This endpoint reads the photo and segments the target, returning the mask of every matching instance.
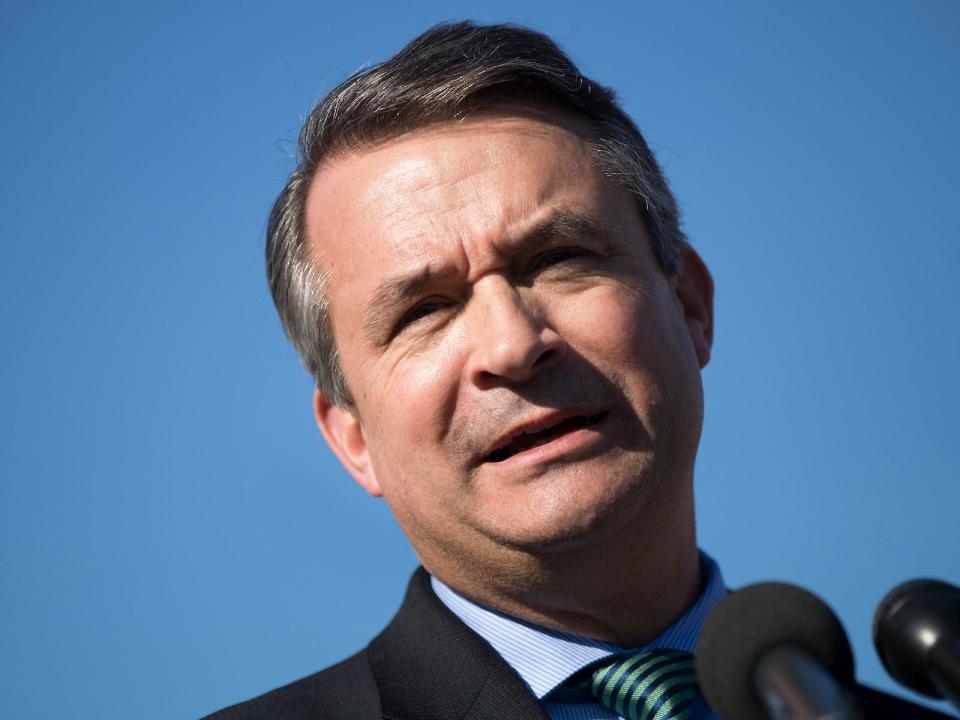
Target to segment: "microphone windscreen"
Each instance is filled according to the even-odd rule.
[[[767,714],[755,690],[754,672],[763,655],[779,646],[791,646],[803,650],[822,665],[841,685],[850,685],[854,676],[854,661],[847,636],[839,620],[826,604],[810,592],[786,583],[769,582],[752,585],[731,593],[714,607],[706,621],[697,644],[696,667],[701,689],[709,705],[720,717],[741,720],[767,720]]]
[[[942,692],[933,684],[927,655],[936,643],[945,641],[949,644],[960,642],[960,589],[948,583],[932,579],[919,579],[903,583],[889,592],[880,603],[874,616],[873,629],[874,644],[884,666],[896,681],[917,692],[935,698],[943,697]]]

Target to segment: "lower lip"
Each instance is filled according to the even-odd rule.
[[[597,429],[607,420],[604,413],[600,418],[589,425],[566,433],[546,443],[535,446],[515,454],[506,459],[496,463],[488,462],[486,466],[494,468],[512,469],[531,465],[540,464],[559,459],[573,459],[569,456],[583,455],[585,451],[592,451],[602,439]]]

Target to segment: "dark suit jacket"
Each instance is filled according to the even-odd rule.
[[[363,651],[334,666],[259,697],[209,715],[208,720],[549,720],[522,680],[487,643],[453,615],[433,593],[427,573],[421,568],[412,577],[403,605],[388,627]],[[856,693],[868,719],[932,720],[948,717],[864,686],[857,686]]]

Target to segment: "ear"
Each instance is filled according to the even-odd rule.
[[[380,498],[383,494],[372,467],[362,425],[355,408],[342,408],[331,403],[318,389],[314,392],[314,414],[321,433],[332,450],[357,483],[372,496]]]
[[[714,284],[708,268],[697,252],[691,247],[687,246],[682,252],[679,269],[673,280],[674,290],[683,310],[689,335],[692,341],[701,369],[706,366],[710,358],[713,339],[713,300]]]

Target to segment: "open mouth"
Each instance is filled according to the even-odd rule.
[[[600,421],[605,414],[601,413],[596,415],[570,417],[548,428],[533,432],[523,432],[513,437],[503,445],[491,452],[484,458],[482,462],[501,462],[517,454],[538,446],[546,444],[564,435],[586,427],[594,425]]]

